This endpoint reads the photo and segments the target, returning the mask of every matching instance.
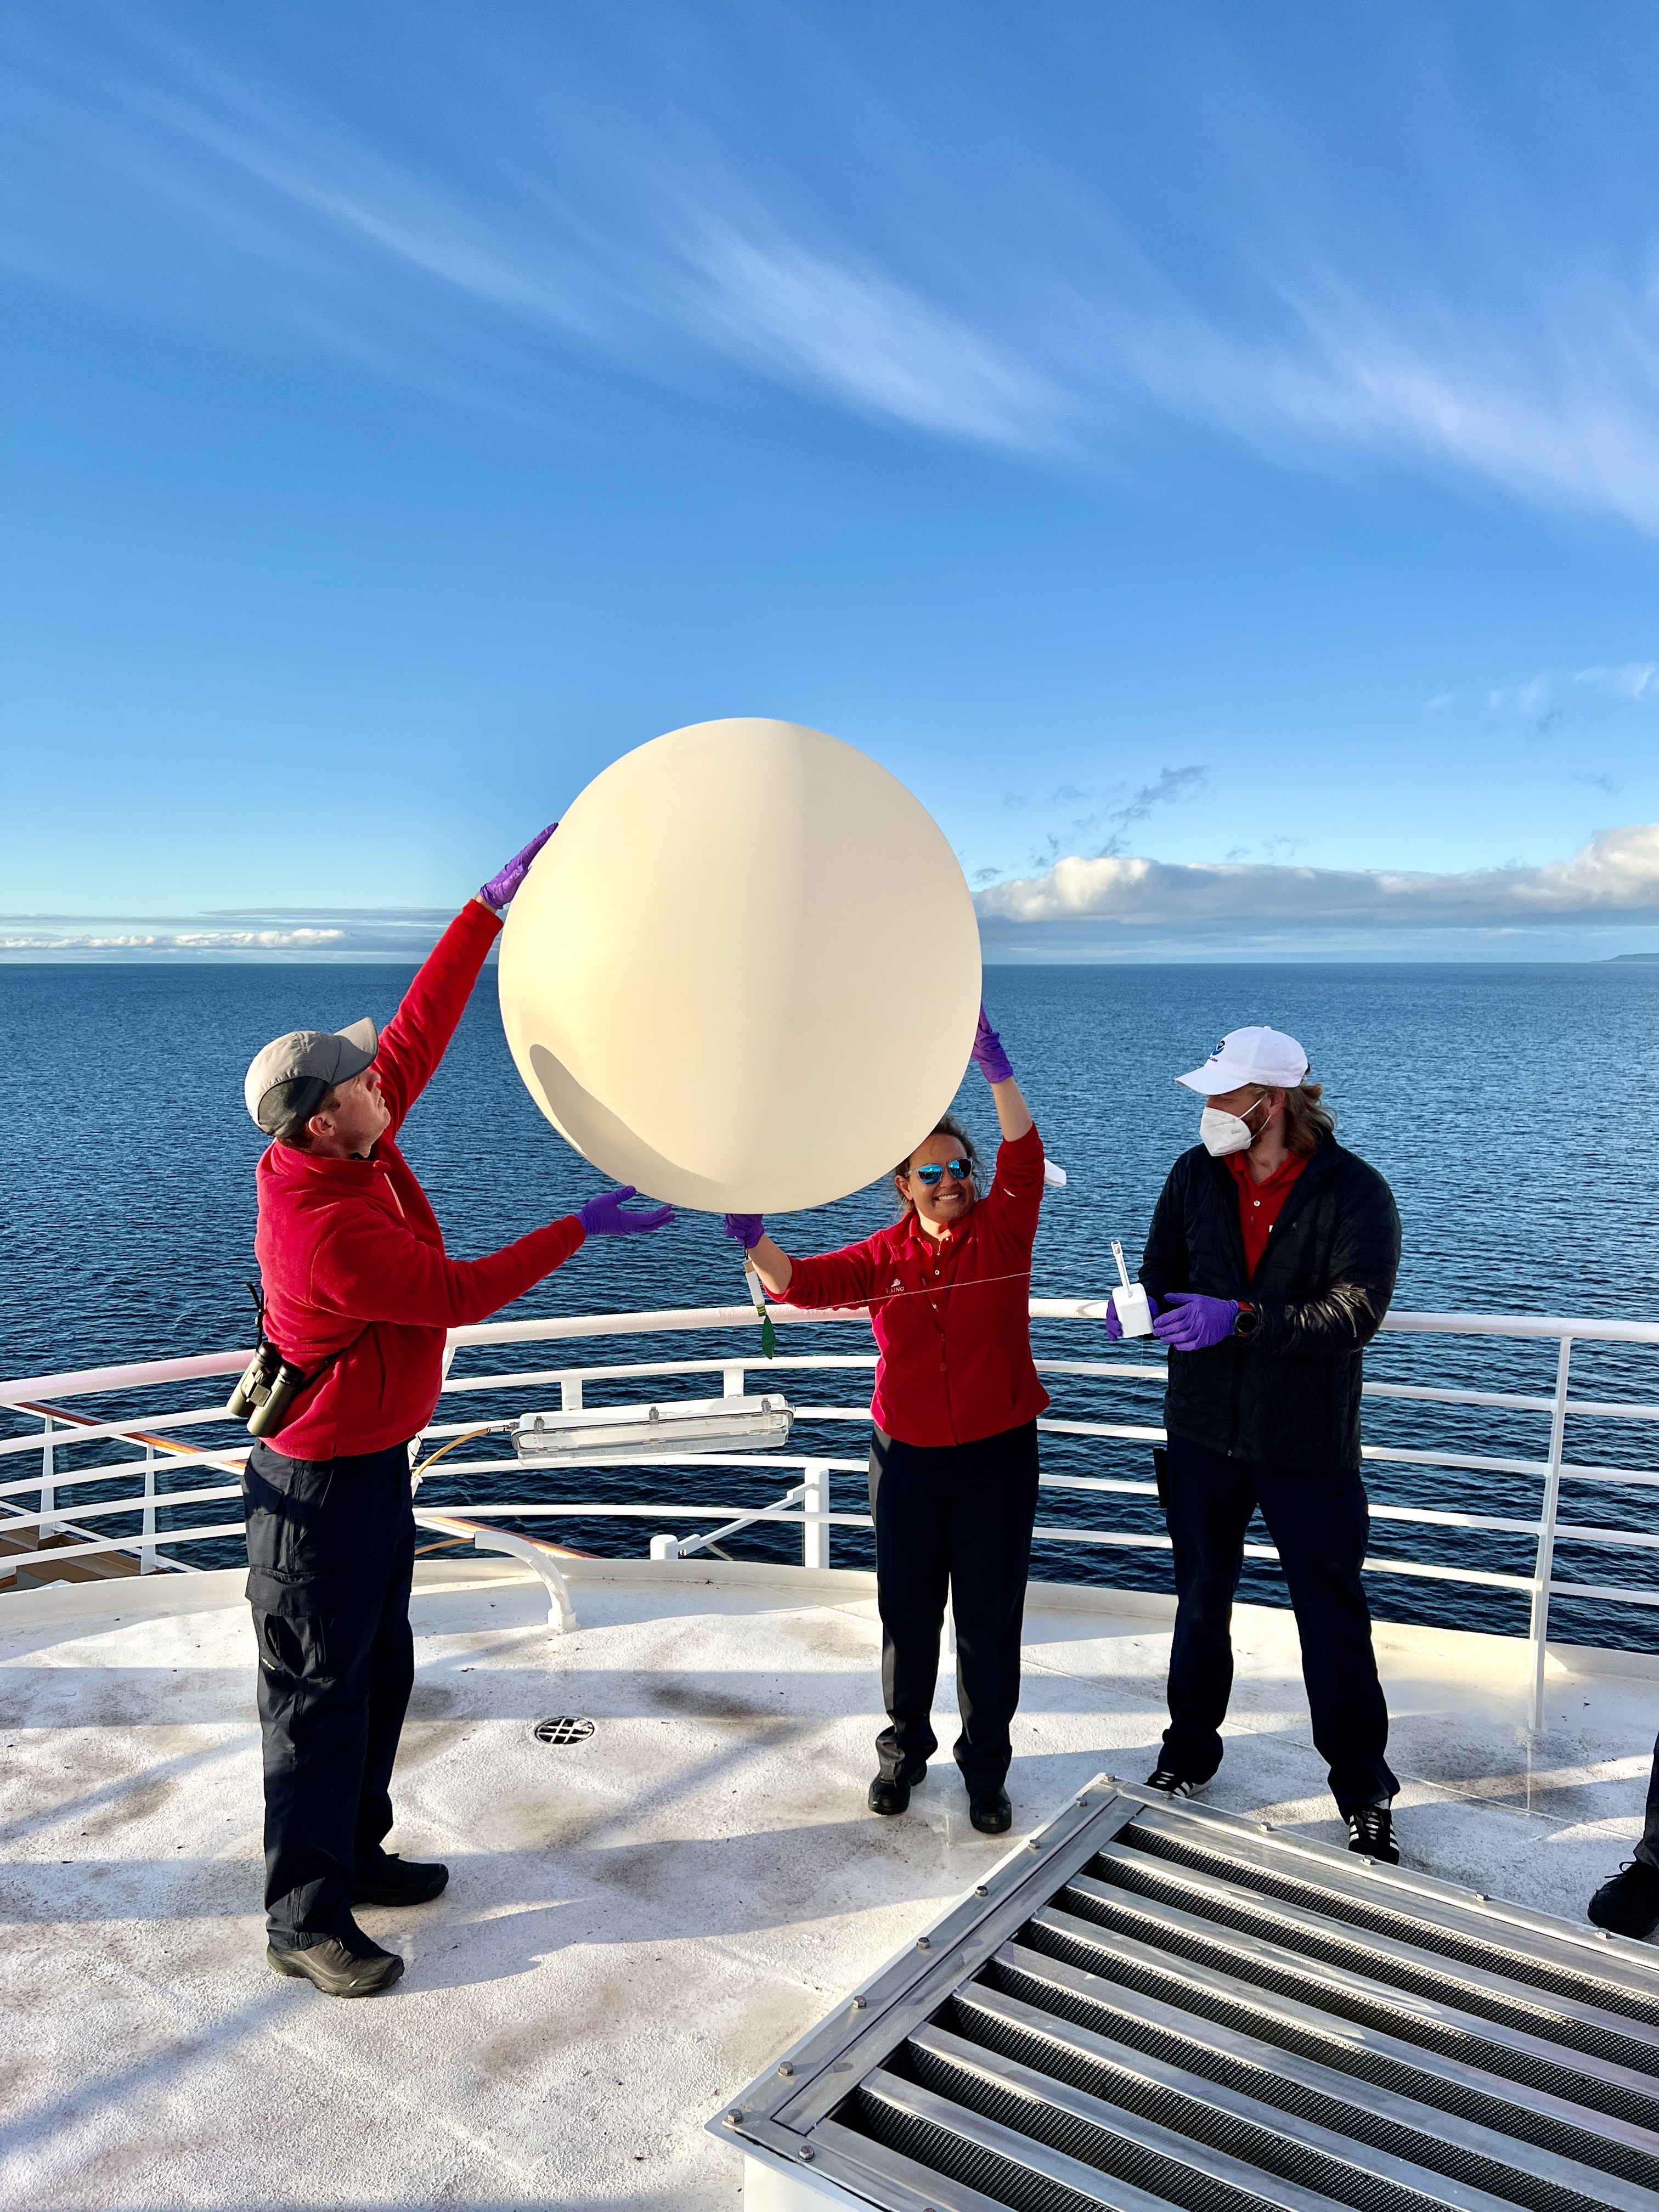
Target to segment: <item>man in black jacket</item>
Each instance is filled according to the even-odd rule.
[[[1157,1205],[1139,1277],[1152,1302],[1154,1331],[1170,1345],[1165,1449],[1158,1468],[1179,1595],[1168,1691],[1170,1722],[1151,1786],[1186,1796],[1216,1772],[1232,1678],[1230,1618],[1248,1522],[1259,1507],[1278,1552],[1297,1622],[1313,1732],[1354,1850],[1395,1864],[1390,1802],[1399,1786],[1385,1759],[1388,1714],[1376,1667],[1362,1574],[1369,1515],[1359,1467],[1362,1351],[1381,1323],[1393,1291],[1401,1249],[1399,1216],[1384,1178],[1340,1145],[1301,1047],[1284,1034],[1259,1027],[1231,1032],[1205,1065],[1177,1080],[1206,1097],[1199,1145],[1176,1160]]]

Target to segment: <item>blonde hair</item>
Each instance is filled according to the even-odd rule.
[[[1257,1099],[1269,1096],[1274,1088],[1284,1089],[1285,1139],[1289,1152],[1304,1159],[1314,1153],[1322,1138],[1334,1133],[1337,1119],[1334,1109],[1323,1103],[1323,1085],[1304,1079],[1300,1085],[1291,1087],[1256,1085]]]

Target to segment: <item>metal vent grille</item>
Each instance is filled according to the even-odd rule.
[[[712,2127],[772,2166],[804,2167],[883,2212],[981,2212],[999,2205],[1053,2211],[1297,2212],[1332,2205],[1364,2212],[1492,2212],[1509,2205],[1539,2212],[1659,2212],[1659,1957],[1630,1945],[1199,1807],[1178,1806],[1104,1778],[751,2089]]]

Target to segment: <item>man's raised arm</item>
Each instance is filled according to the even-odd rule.
[[[536,856],[558,825],[550,824],[485,883],[450,925],[421,968],[380,1040],[376,1065],[392,1117],[390,1133],[393,1135],[434,1073],[453,1035],[486,957],[502,927],[497,909],[509,904]]]

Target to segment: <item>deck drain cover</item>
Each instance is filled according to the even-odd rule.
[[[559,1715],[543,1720],[535,1727],[534,1735],[538,1741],[553,1746],[564,1746],[585,1741],[592,1735],[594,1724],[591,1718]]]

